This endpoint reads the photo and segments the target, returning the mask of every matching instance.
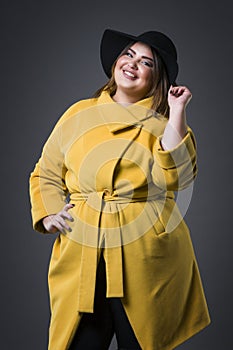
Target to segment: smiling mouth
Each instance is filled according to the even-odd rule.
[[[137,76],[132,73],[132,72],[125,70],[123,70],[123,72],[124,76],[125,76],[130,79],[133,80],[137,79]]]

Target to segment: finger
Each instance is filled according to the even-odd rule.
[[[74,205],[74,204],[69,203],[67,204],[63,207],[62,211],[67,211],[75,206]]]
[[[71,231],[71,228],[70,227],[62,217],[61,217],[58,213],[54,219],[53,225],[55,225],[58,229],[58,227],[63,229],[63,230],[65,229],[69,231]]]
[[[185,87],[180,87],[182,86],[178,87],[175,93],[175,96],[179,97],[179,96],[183,95],[183,94],[185,91]]]
[[[70,221],[74,221],[73,217],[66,211],[62,211],[58,214],[64,219],[66,219]]]
[[[186,91],[187,90],[186,87],[183,86],[179,88],[179,93],[182,93]]]
[[[56,233],[58,230],[58,228],[54,226],[54,225],[50,223],[45,223],[47,224],[44,224],[45,229],[49,232],[52,233]]]
[[[175,95],[176,95],[179,88],[180,87],[172,87],[170,90],[170,94]]]
[[[57,221],[51,229],[55,231],[53,232],[63,232],[61,233],[66,234],[66,231],[64,227],[58,222]]]
[[[183,92],[181,93],[191,94],[190,90],[185,86],[179,86],[179,93],[180,93]]]
[[[64,218],[69,220],[70,221],[74,221],[73,217],[68,213],[68,210],[74,207],[76,205],[69,203],[67,204],[63,207],[63,209],[56,215],[58,215]]]
[[[53,229],[57,229],[55,230],[61,232],[65,234],[65,231],[63,226],[57,221],[56,220],[51,228]]]
[[[52,220],[48,223],[47,228],[48,231],[51,232],[55,232],[60,231],[65,233],[63,224],[61,220],[60,220],[61,218],[57,215],[55,215]]]
[[[175,94],[177,96],[181,96],[183,93],[183,89],[182,88],[178,88]]]
[[[48,232],[53,233],[57,232],[57,228],[54,226],[53,225],[53,219],[55,216],[56,215],[52,215],[45,217],[43,220],[43,224],[45,228]]]

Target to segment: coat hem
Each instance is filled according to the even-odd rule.
[[[175,350],[175,348],[188,340],[208,326],[209,326],[210,322],[210,321],[207,323],[205,323],[198,326],[194,327],[190,329],[188,334],[184,336],[178,337],[177,341],[174,342],[168,345],[166,345],[163,347],[156,349],[157,350]],[[146,348],[142,350],[153,350],[151,349],[146,349]]]
[[[132,327],[136,337],[140,345],[142,350],[175,350],[175,348],[191,338],[198,333],[208,326],[209,326],[211,322],[210,318],[207,318],[205,322],[199,323],[198,325],[187,330],[183,336],[176,337],[176,340],[172,341],[171,342],[160,347],[152,348],[150,346],[143,345],[143,341],[139,334],[137,333],[133,323],[125,307],[124,308],[130,323]]]

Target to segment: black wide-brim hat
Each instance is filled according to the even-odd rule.
[[[117,31],[116,30],[106,29],[102,37],[100,48],[100,53],[101,61],[104,71],[109,78],[111,77],[111,72],[112,66],[115,61],[123,50],[128,45],[132,42],[137,42],[139,41],[146,44],[152,48],[155,49],[156,53],[160,56],[164,64],[167,74],[170,85],[176,85],[176,80],[178,72],[177,53],[175,45],[169,37],[162,33],[157,31],[149,31],[136,36]]]

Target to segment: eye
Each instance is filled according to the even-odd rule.
[[[141,63],[146,66],[150,67],[151,69],[153,66],[153,64],[151,62],[147,61],[142,61]]]
[[[133,57],[132,53],[128,51],[124,54],[127,56],[131,58]]]

